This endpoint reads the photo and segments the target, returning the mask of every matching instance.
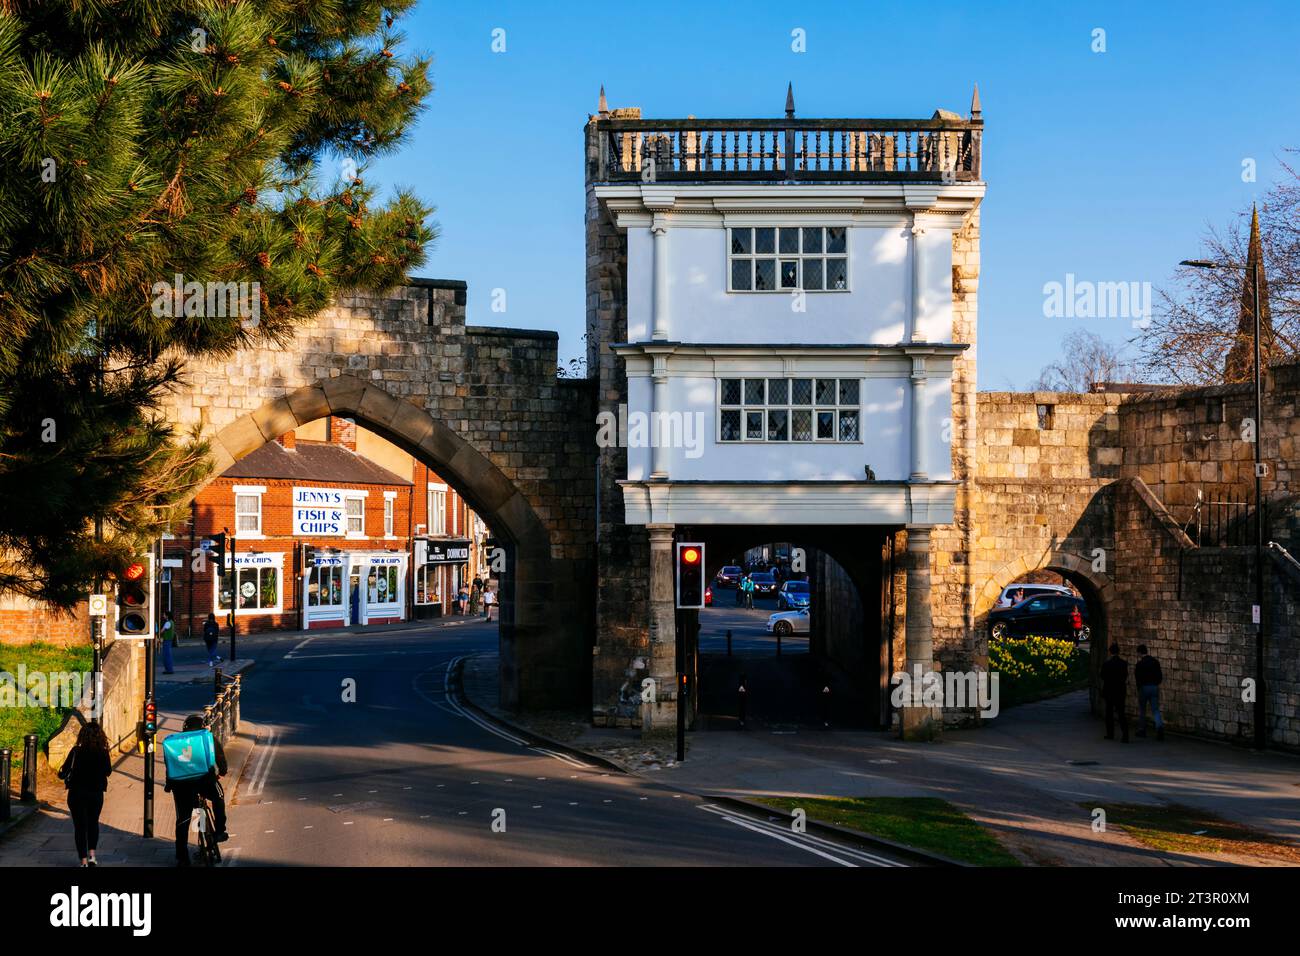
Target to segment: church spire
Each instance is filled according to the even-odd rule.
[[[1267,282],[1257,208],[1253,207],[1246,265],[1241,294],[1236,339],[1225,361],[1225,382],[1245,381],[1253,377],[1255,320],[1256,281],[1259,285],[1261,365],[1267,369],[1275,345],[1272,325]]]

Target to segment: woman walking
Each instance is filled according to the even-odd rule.
[[[68,809],[74,825],[74,838],[82,867],[97,867],[96,850],[99,833],[99,818],[112,769],[108,741],[100,725],[88,722],[81,729],[76,743],[69,752],[59,772],[66,785]]]
[[[217,653],[217,646],[220,633],[220,629],[214,613],[209,614],[203,626],[203,637],[208,655],[208,666],[214,666],[222,660]]]
[[[174,670],[172,653],[176,632],[171,612],[164,611],[160,632],[160,636],[162,644],[162,654],[165,674],[173,674]]]

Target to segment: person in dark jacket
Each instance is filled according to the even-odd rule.
[[[208,655],[208,666],[214,666],[222,660],[217,653],[217,646],[220,634],[220,628],[213,612],[209,614],[203,626],[203,637]]]
[[[97,867],[96,850],[99,833],[99,819],[112,770],[108,741],[101,727],[96,723],[87,723],[80,730],[76,743],[69,752],[59,772],[66,785],[68,809],[74,825],[74,838],[82,867]]]
[[[1163,679],[1159,661],[1148,653],[1148,649],[1143,643],[1136,648],[1141,657],[1134,667],[1134,676],[1138,691],[1139,723],[1136,736],[1146,738],[1146,709],[1150,704],[1157,740],[1164,740],[1163,721],[1159,705],[1159,686]]]
[[[1111,656],[1101,665],[1102,693],[1105,705],[1106,740],[1114,740],[1114,723],[1117,715],[1122,735],[1122,742],[1129,743],[1129,735],[1126,711],[1126,689],[1128,677],[1128,663],[1120,657],[1120,648],[1118,643],[1112,643],[1109,648]]]
[[[214,747],[215,767],[202,777],[177,781],[167,781],[163,789],[172,793],[175,807],[175,847],[178,866],[190,866],[188,835],[193,810],[200,806],[200,798],[211,800],[218,843],[228,840],[224,794],[218,777],[225,776],[228,770],[227,762],[223,747],[214,737],[213,741]],[[185,719],[183,731],[204,730],[202,715],[192,714]]]

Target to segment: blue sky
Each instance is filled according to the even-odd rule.
[[[1295,2],[1175,3],[928,2],[919,3],[681,3],[659,0],[654,3],[422,3],[404,23],[410,48],[432,55],[435,92],[403,152],[375,163],[370,178],[412,188],[436,209],[442,234],[421,274],[468,281],[470,323],[559,330],[561,359],[583,353],[584,293],[582,127],[604,83],[611,107],[638,106],[651,117],[773,117],[782,115],[786,82],[793,81],[798,116],[927,118],[937,106],[967,113],[973,83],[979,83],[986,125],[983,166],[989,189],[983,205],[978,379],[982,389],[1024,388],[1058,354],[1061,338],[1081,326],[1120,343],[1133,333],[1129,319],[1044,318],[1043,285],[1071,274],[1082,280],[1168,283],[1177,260],[1198,254],[1206,227],[1225,223],[1278,178],[1285,148],[1299,146],[1300,18]],[[491,312],[491,289],[506,290],[506,312]],[[1242,161],[1257,162],[1257,182],[1242,182]],[[793,53],[791,32],[805,30],[807,52]],[[505,30],[505,53],[492,52],[493,30]],[[1093,52],[1093,30],[1105,30],[1105,53]]]

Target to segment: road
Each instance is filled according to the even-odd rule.
[[[744,816],[653,781],[590,766],[567,755],[542,752],[463,708],[449,693],[448,675],[456,659],[496,646],[496,625],[470,623],[398,631],[244,641],[240,651],[259,660],[244,686],[242,716],[262,729],[259,742],[245,768],[230,815],[225,865],[614,865],[873,866],[898,864],[878,854],[799,833],[763,817]]]

